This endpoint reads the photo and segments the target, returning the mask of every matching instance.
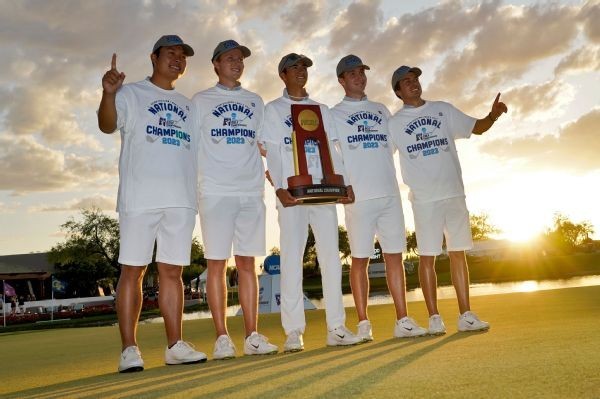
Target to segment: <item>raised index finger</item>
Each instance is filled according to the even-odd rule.
[[[494,104],[498,104],[500,96],[501,93],[498,93],[494,101]]]
[[[117,59],[116,53],[113,53],[111,63],[111,68],[112,70],[116,70],[116,57]]]

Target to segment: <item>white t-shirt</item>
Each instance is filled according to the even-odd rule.
[[[270,158],[267,154],[268,165],[275,190],[288,187],[287,177],[296,175],[292,139],[293,123],[292,125],[291,104],[306,104],[319,105],[326,134],[329,141],[329,149],[335,174],[343,175],[345,184],[348,185],[340,155],[336,150],[334,142],[338,140],[337,134],[330,111],[327,106],[307,98],[301,101],[293,101],[285,95],[268,103],[265,108],[265,118],[262,136],[262,141],[266,143],[267,151],[277,151],[282,165],[273,165],[268,162]],[[318,146],[308,139],[305,145],[305,152],[307,160],[308,172],[313,177],[313,184],[320,184],[323,177]]]
[[[189,99],[174,90],[165,90],[153,84],[149,79],[121,86],[116,96],[117,126],[121,133],[121,150],[119,164],[119,189],[117,205],[117,212],[126,212],[161,208],[182,207],[197,210],[197,138],[192,129],[194,123],[191,103]]]
[[[258,146],[264,115],[264,104],[262,99],[256,94],[242,88],[235,90],[227,90],[217,85],[194,95],[192,101],[199,125],[200,138],[199,151],[199,195],[250,196],[262,196],[264,191],[264,168]]]
[[[351,184],[357,201],[400,195],[393,158],[395,148],[388,131],[388,120],[390,113],[384,105],[366,99],[358,101],[345,99],[330,110],[335,122],[345,169],[349,180],[347,184]]]
[[[410,187],[409,199],[413,202],[423,203],[464,196],[464,189],[461,169],[455,143],[456,139],[469,138],[473,129],[476,119],[464,114],[449,103],[437,101],[433,102],[427,101],[424,105],[417,107],[402,107],[389,121],[389,130],[400,155],[401,171],[404,183]]]

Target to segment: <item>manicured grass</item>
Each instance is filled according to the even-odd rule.
[[[493,326],[488,333],[456,333],[456,304],[454,300],[440,300],[440,310],[448,328],[446,336],[402,340],[391,338],[394,319],[392,305],[371,306],[370,312],[375,338],[375,342],[347,348],[326,348],[324,314],[322,310],[308,311],[304,352],[221,361],[209,360],[206,364],[183,366],[163,366],[164,334],[162,324],[140,325],[139,340],[146,365],[144,373],[124,374],[115,373],[120,347],[117,327],[100,327],[7,333],[0,336],[0,352],[3,365],[0,382],[0,396],[10,398],[185,397],[224,398],[360,398],[435,397],[564,397],[600,397],[600,300],[600,286],[527,293],[474,297],[471,306]],[[185,337],[211,355],[214,338],[213,321],[207,319],[184,322]],[[284,339],[278,314],[261,315],[260,328],[275,344],[282,346]],[[243,338],[241,317],[229,318],[229,329],[240,353]],[[427,319],[424,303],[409,303],[409,312],[423,325]],[[353,328],[356,322],[354,309],[347,308],[347,325]]]

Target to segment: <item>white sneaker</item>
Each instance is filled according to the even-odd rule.
[[[327,346],[344,346],[355,345],[362,342],[362,339],[353,333],[343,325],[337,327],[330,331],[328,331],[327,338]]]
[[[214,346],[213,357],[214,360],[222,360],[231,359],[236,357],[236,349],[234,344],[228,335],[220,335],[217,339]]]
[[[167,347],[165,350],[165,362],[167,365],[190,364],[204,362],[208,359],[205,353],[195,350],[193,345],[184,341],[179,340],[171,348]]]
[[[121,373],[143,371],[144,367],[144,363],[141,357],[141,354],[137,346],[129,346],[123,350],[121,354],[119,363],[118,372]]]
[[[476,314],[470,311],[467,311],[458,317],[458,330],[462,332],[473,331],[479,331],[488,330],[490,326],[489,323],[480,320]]]
[[[394,329],[394,337],[399,338],[419,337],[426,335],[428,331],[424,328],[420,327],[412,318],[406,316],[406,317],[396,321]]]
[[[244,355],[265,355],[276,354],[278,351],[278,347],[268,342],[268,339],[263,335],[259,334],[256,332],[252,332],[251,335],[246,338],[244,344]]]
[[[303,338],[301,330],[292,330],[287,336],[287,338],[284,344],[284,352],[287,353],[294,352],[298,352],[304,350]]]
[[[440,315],[439,314],[435,314],[429,317],[429,323],[428,334],[431,335],[442,335],[446,334],[446,330],[445,325]]]
[[[364,342],[368,342],[373,341],[372,328],[371,324],[369,320],[363,320],[358,323],[357,328],[358,326],[357,336]]]

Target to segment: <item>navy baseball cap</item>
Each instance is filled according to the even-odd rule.
[[[354,55],[350,54],[342,58],[338,63],[336,69],[336,73],[339,78],[343,73],[353,69],[357,67],[363,67],[367,70],[370,70],[370,67],[364,64],[360,58]]]
[[[282,58],[278,66],[278,73],[281,74],[283,70],[289,67],[297,64],[302,63],[308,67],[311,67],[313,64],[312,60],[305,55],[293,53],[289,53]]]
[[[194,56],[194,51],[190,45],[185,44],[179,36],[175,35],[164,35],[155,43],[152,52],[153,53],[161,47],[176,46],[178,45],[182,47],[186,56]]]
[[[216,47],[213,52],[213,57],[212,55],[211,61],[213,61],[221,55],[226,52],[235,49],[240,49],[245,59],[251,55],[251,51],[245,46],[241,45],[234,40],[227,40],[219,43]]]
[[[404,65],[395,70],[391,79],[392,89],[395,91],[396,86],[399,81],[404,78],[407,73],[411,72],[415,74],[418,78],[422,73],[422,70],[417,67],[411,67]]]

